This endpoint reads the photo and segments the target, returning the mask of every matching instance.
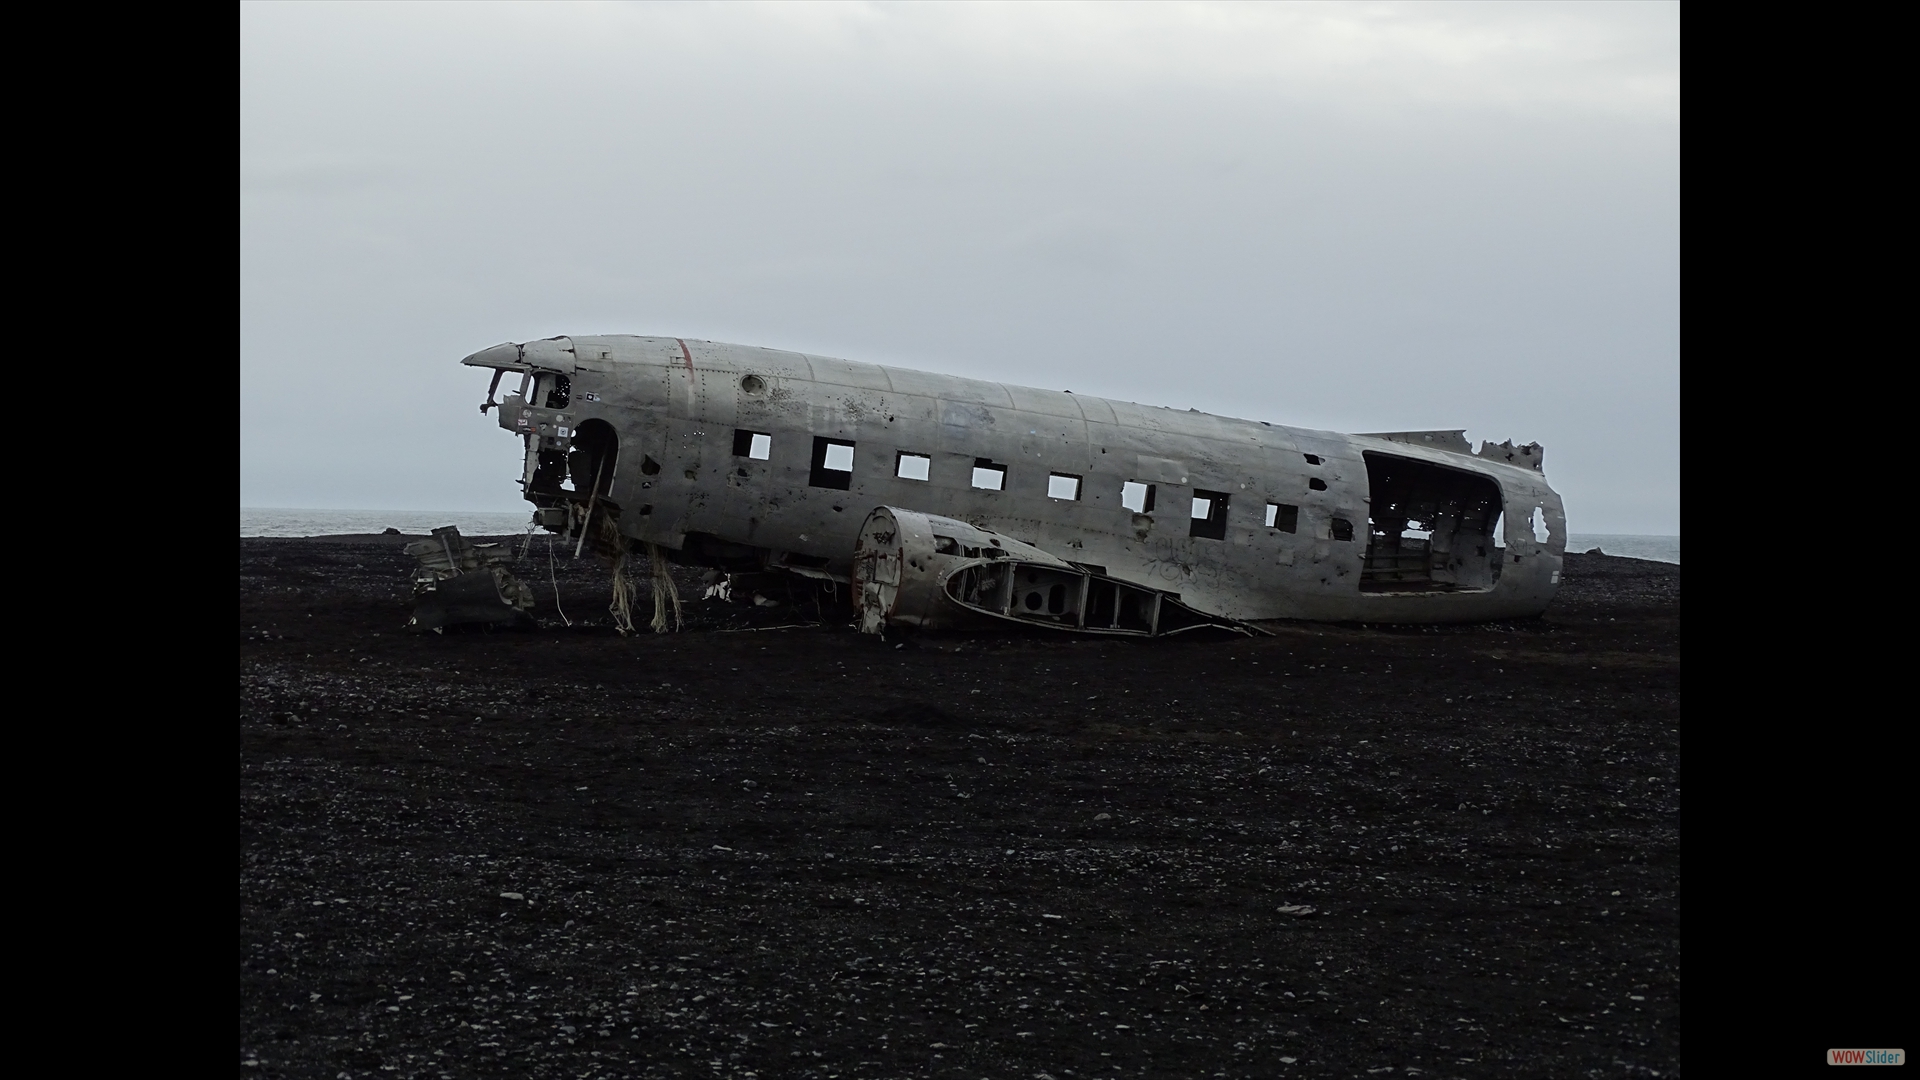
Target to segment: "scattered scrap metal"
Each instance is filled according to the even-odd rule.
[[[475,544],[460,534],[454,525],[433,529],[431,537],[408,544],[405,550],[419,561],[411,580],[414,612],[407,625],[411,630],[440,632],[452,625],[481,625],[527,628],[533,625],[534,592],[508,570],[506,554],[499,544]]]

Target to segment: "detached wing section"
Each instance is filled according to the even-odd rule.
[[[981,628],[1003,621],[1081,633],[1150,637],[1206,626],[1248,632],[1241,624],[1195,611],[1172,594],[1113,579],[1022,542],[954,519],[883,505],[867,516],[856,545],[852,585],[860,604],[862,632],[882,634],[889,625],[931,629]]]

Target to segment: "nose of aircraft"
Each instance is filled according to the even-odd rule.
[[[521,347],[513,343],[503,343],[479,351],[463,359],[462,364],[469,366],[498,367],[518,364],[521,359]]]

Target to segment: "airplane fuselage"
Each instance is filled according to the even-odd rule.
[[[667,337],[604,336],[553,339],[485,349],[462,362],[518,374],[524,386],[499,402],[499,425],[524,436],[526,498],[550,512],[595,501],[627,538],[675,551],[681,559],[732,568],[783,568],[847,579],[863,520],[878,506],[898,507],[973,523],[1112,578],[1167,592],[1194,608],[1227,618],[1399,622],[1467,621],[1537,615],[1556,592],[1566,537],[1561,499],[1544,481],[1538,445],[1471,447],[1459,431],[1346,435],[782,351]]]

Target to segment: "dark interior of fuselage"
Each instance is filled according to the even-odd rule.
[[[1395,455],[1365,452],[1370,491],[1369,539],[1359,590],[1369,593],[1467,591],[1490,589],[1498,581],[1503,550],[1497,540],[1503,505],[1498,484],[1487,476]]]
[[[603,501],[611,487],[618,454],[618,437],[611,425],[601,419],[589,419],[574,428],[530,435],[539,441],[533,472],[528,481],[528,494],[538,507],[558,506],[569,501],[586,501],[597,495]],[[524,400],[546,410],[566,409],[571,402],[571,380],[563,373],[535,372],[520,392]]]

